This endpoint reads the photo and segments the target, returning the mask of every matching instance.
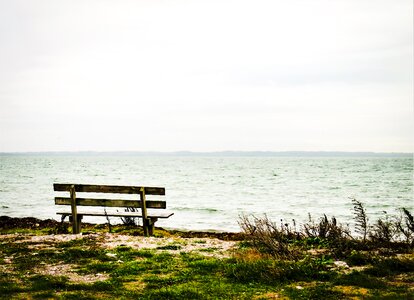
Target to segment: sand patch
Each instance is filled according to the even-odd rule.
[[[4,235],[0,235],[0,241],[3,243],[7,242],[20,243],[44,244],[53,244],[63,242],[67,242],[79,239],[83,239],[87,235],[75,234],[68,234],[36,235],[14,234],[6,234]]]
[[[39,236],[15,234],[0,235],[0,242],[5,243],[29,243],[28,248],[35,250],[54,249],[61,243],[70,242],[76,240],[83,240],[86,242],[92,242],[106,249],[113,249],[119,246],[126,246],[135,249],[148,249],[157,251],[166,251],[171,253],[188,252],[196,251],[206,256],[223,257],[227,257],[231,254],[231,250],[234,249],[237,243],[236,241],[226,241],[215,238],[192,238],[170,237],[153,237],[133,236],[110,233],[101,233],[99,234],[89,234],[85,235],[79,234],[65,234],[39,235]]]
[[[101,238],[100,246],[107,249],[113,249],[120,246],[130,247],[134,249],[151,249],[157,251],[165,251],[171,253],[189,252],[196,251],[205,256],[226,257],[230,255],[231,251],[235,246],[237,242],[233,241],[225,241],[214,238],[194,238],[166,237],[161,238],[155,237],[149,237],[133,236],[110,234],[105,234],[102,240]]]
[[[99,273],[93,274],[79,274],[74,271],[77,266],[72,264],[63,264],[49,265],[45,264],[38,268],[34,269],[34,272],[37,274],[55,276],[64,276],[68,278],[68,280],[74,283],[91,283],[108,279],[110,277],[106,274]]]

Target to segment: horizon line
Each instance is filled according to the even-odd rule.
[[[64,151],[8,151],[0,152],[0,155],[39,155],[43,154],[58,155],[70,154],[87,155],[103,155],[107,154],[130,155],[136,155],[147,156],[151,155],[172,156],[176,155],[179,156],[200,156],[204,155],[211,156],[221,155],[230,156],[290,156],[288,155],[297,156],[374,156],[402,156],[406,157],[410,156],[414,156],[414,152],[386,152],[364,151],[329,151],[325,150],[311,151],[299,151],[295,150],[283,151],[255,150],[234,150],[212,151],[191,151],[187,150],[173,151],[147,151],[125,150],[113,151],[107,150],[103,151],[91,150],[83,150],[79,151],[73,150],[66,150]]]

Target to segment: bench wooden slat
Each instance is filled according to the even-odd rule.
[[[76,184],[63,184],[53,183],[54,191],[61,192],[69,192],[71,197],[55,197],[55,205],[66,205],[71,207],[71,212],[58,212],[57,214],[62,215],[62,223],[66,216],[71,216],[70,220],[72,223],[72,233],[76,234],[81,232],[81,224],[83,216],[103,216],[126,217],[138,217],[143,219],[143,230],[145,236],[153,235],[155,222],[160,218],[168,218],[174,214],[170,212],[157,212],[147,211],[147,208],[152,209],[166,209],[166,201],[154,200],[146,201],[146,194],[165,196],[165,188],[161,187],[122,186],[112,185]],[[82,193],[134,194],[139,195],[139,199],[117,199],[95,198],[87,198],[77,197],[77,192]],[[98,212],[90,211],[78,211],[78,206],[85,210],[87,206],[92,207],[98,207],[140,208],[140,211],[121,211],[122,212],[112,210],[108,212],[104,209]]]
[[[103,216],[124,217],[142,217],[142,214],[139,212],[107,212],[107,214],[104,213],[106,212],[86,212],[78,211],[78,215],[89,216]],[[151,218],[168,218],[174,214],[175,213],[167,212],[162,212],[152,213],[148,212],[148,217]],[[67,216],[71,215],[71,212],[57,212],[57,214],[62,215],[67,215]]]
[[[109,193],[132,194],[139,194],[141,187],[137,186],[127,186],[105,185],[78,184],[74,184],[75,190],[77,192],[105,193]],[[165,195],[165,188],[159,187],[144,187],[146,194],[153,195]],[[72,184],[60,184],[54,183],[54,191],[70,191]]]
[[[76,198],[76,206],[91,206],[114,207],[126,207],[141,208],[142,202],[138,200],[109,199],[104,199],[82,198]],[[146,207],[154,209],[166,209],[166,201],[154,200],[146,200]],[[55,197],[55,205],[71,205],[71,198],[67,197]]]

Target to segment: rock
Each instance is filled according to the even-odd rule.
[[[340,268],[349,268],[349,267],[346,262],[342,261],[336,261],[333,263],[335,267]]]

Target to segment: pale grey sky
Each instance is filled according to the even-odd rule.
[[[128,1],[78,0],[16,1],[0,0],[0,151],[72,151],[87,150],[110,151],[128,150],[145,151],[176,151],[265,150],[274,151],[297,150],[412,152],[414,148],[413,77],[413,5],[411,0],[371,0],[209,1]]]

